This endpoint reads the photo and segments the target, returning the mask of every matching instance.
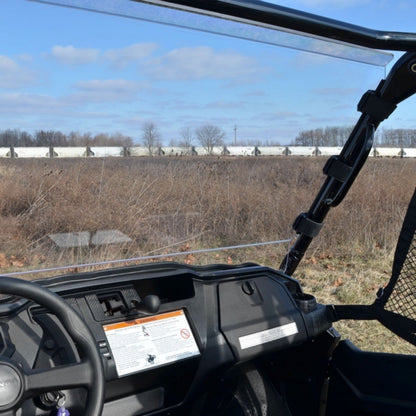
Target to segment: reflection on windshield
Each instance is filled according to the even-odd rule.
[[[85,9],[122,16],[187,28],[259,42],[267,44],[288,47],[292,49],[310,52],[378,66],[386,66],[393,58],[393,54],[316,37],[285,29],[276,30],[269,27],[249,24],[246,22],[226,20],[220,18],[187,12],[134,1],[118,0],[104,2],[100,0],[34,0],[38,1]]]
[[[190,43],[182,47],[172,43],[165,47],[159,39],[160,51],[145,63],[136,58],[134,65],[122,65],[126,51],[136,56],[138,49],[149,54],[157,47],[149,42],[136,43],[143,33],[131,32],[116,45],[114,33],[120,26],[113,17],[93,13],[77,13],[73,20],[66,17],[75,10],[52,7],[62,13],[65,23],[56,30],[58,19],[55,21],[45,12],[45,44],[26,43],[10,53],[21,65],[10,65],[15,61],[4,60],[29,85],[26,90],[10,82],[0,91],[1,105],[13,112],[14,126],[4,123],[0,148],[0,268],[2,273],[20,274],[25,271],[43,270],[35,279],[67,271],[80,271],[80,264],[95,270],[106,265],[127,265],[135,261],[179,261],[187,264],[228,263],[229,265],[251,261],[271,265],[279,264],[293,236],[294,209],[308,208],[311,196],[321,183],[322,161],[319,157],[337,153],[356,117],[355,105],[363,90],[349,81],[359,79],[367,89],[369,83],[364,72],[376,71],[379,82],[380,68],[284,50],[282,55],[269,56],[269,46],[254,44],[256,51],[267,60],[251,58],[250,53],[237,53],[226,47],[224,40],[238,46],[251,43],[221,38],[221,47],[212,47]],[[241,23],[209,18],[200,14],[190,20],[186,13],[162,9],[156,20],[265,43],[384,65],[391,55]],[[93,8],[110,14],[123,14],[153,21],[154,5],[115,1],[107,2],[63,0],[52,1],[80,8]],[[208,152],[195,134],[200,128],[218,124],[229,136]],[[164,144],[143,142],[142,128],[149,117],[157,127],[162,126]],[[99,25],[109,30],[99,39],[87,23],[72,31],[79,14],[88,15],[87,19],[108,19]],[[336,114],[338,125],[326,130],[327,143],[318,143],[308,129],[333,123]],[[26,27],[25,37],[34,39],[39,27]],[[35,71],[24,71],[24,63],[32,70],[42,68],[42,81],[35,78]],[[219,107],[220,117],[209,111],[212,106]],[[322,77],[322,65],[332,68]],[[157,38],[161,25],[149,35]],[[119,129],[122,133],[111,135],[111,130]],[[334,62],[340,66],[341,70],[331,66]],[[330,88],[340,80],[341,86]]]
[[[290,206],[300,193],[286,197],[287,206],[281,199],[281,195],[273,192],[275,180],[275,160],[271,159],[258,163],[252,158],[242,158],[218,161],[216,157],[200,158],[185,157],[174,159],[153,157],[118,159],[117,158],[49,159],[3,159],[2,177],[4,189],[9,188],[8,198],[1,204],[2,237],[8,241],[2,260],[3,273],[14,269],[19,271],[41,269],[55,272],[70,268],[78,270],[79,265],[103,266],[105,262],[115,265],[123,265],[133,261],[176,260],[190,264],[213,262],[241,263],[249,259],[259,259],[260,250],[263,256],[269,256],[268,245],[274,254],[268,258],[277,258],[276,246],[285,243],[280,249],[279,258],[287,248],[288,239],[275,240],[281,236],[289,236],[292,213]],[[286,160],[280,163],[279,171],[286,183],[281,184],[289,195],[299,178],[290,174],[291,170],[303,166],[301,161]],[[258,204],[258,191],[267,188],[270,197]],[[319,175],[313,175],[313,171],[318,170],[320,164],[317,160],[309,174],[319,180]],[[205,248],[227,246],[219,254]],[[268,242],[253,246],[243,241]],[[275,222],[274,211],[279,208],[279,221]],[[240,252],[234,252],[236,244],[240,244]]]

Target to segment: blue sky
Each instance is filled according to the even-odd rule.
[[[25,0],[1,0],[0,28],[0,130],[15,128],[33,133],[39,129],[99,133],[121,133],[131,136],[136,143],[141,143],[142,125],[150,120],[156,124],[164,145],[181,139],[180,132],[185,126],[194,129],[206,124],[215,124],[224,130],[226,142],[232,144],[236,125],[238,141],[253,141],[290,143],[301,130],[330,126],[352,125],[358,117],[356,105],[363,92],[376,86],[385,73],[383,68],[247,41],[135,20],[30,2]],[[415,31],[416,2],[412,0],[282,0],[275,3],[377,29],[404,31]],[[383,126],[390,127],[416,128],[416,118],[412,109],[415,101],[411,99],[400,107]]]

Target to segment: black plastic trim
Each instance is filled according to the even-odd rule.
[[[194,11],[201,14],[201,9],[207,13],[215,13],[230,17],[268,25],[278,28],[284,28],[335,40],[375,49],[406,51],[416,50],[416,34],[407,32],[387,31],[376,30],[328,18],[265,2],[253,0],[215,0],[172,0],[168,1],[156,0],[148,3]]]

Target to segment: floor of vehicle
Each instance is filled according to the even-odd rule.
[[[348,341],[342,341],[334,353],[329,382],[327,416],[369,416],[394,416],[398,415],[405,416],[414,416],[416,412],[416,397],[414,387],[414,376],[416,372],[416,361],[413,355],[392,354],[368,352],[360,350]]]
[[[269,378],[260,370],[252,366],[241,373],[235,381],[235,389],[231,396],[222,398],[218,401],[218,395],[215,391],[208,400],[210,408],[204,409],[203,416],[277,416],[292,416],[286,403]],[[213,406],[215,401],[214,396],[217,400],[217,404]]]

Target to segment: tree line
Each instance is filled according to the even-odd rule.
[[[80,146],[133,146],[133,141],[131,137],[118,133],[109,134],[105,133],[101,133],[94,135],[87,133],[72,132],[65,134],[60,131],[54,130],[39,130],[32,134],[25,131],[21,131],[17,129],[7,129],[0,132],[0,147],[30,147],[69,146],[75,147]]]
[[[101,133],[94,135],[90,133],[81,133],[73,131],[67,135],[57,130],[38,130],[33,134],[15,129],[0,130],[0,147],[83,146],[120,146],[129,147],[134,145],[133,139],[129,136],[119,133]],[[198,144],[204,148],[208,153],[212,153],[214,148],[225,144],[226,131],[215,125],[208,124],[195,128],[185,127],[180,130],[178,139],[170,140],[170,145],[175,145],[189,149]],[[319,128],[301,131],[290,144],[297,146],[343,146],[352,131],[353,126],[337,126],[333,127]],[[416,147],[416,129],[382,129],[376,133],[375,147],[396,147],[400,148],[411,147]],[[141,144],[149,150],[149,154],[153,154],[162,144],[162,136],[156,123],[150,121],[143,123],[141,133]],[[271,145],[270,141],[263,141],[257,139],[249,142],[233,141],[237,145]],[[274,146],[280,144],[273,141]]]
[[[19,147],[80,146],[120,146],[129,147],[134,145],[133,139],[129,136],[119,133],[107,134],[109,133],[101,133],[94,135],[90,133],[81,133],[73,131],[68,134],[63,133],[58,130],[38,130],[33,134],[17,129],[7,129],[0,132],[0,147]],[[207,153],[212,153],[214,147],[224,145],[225,132],[217,126],[213,125],[205,125],[193,130],[189,127],[183,128],[180,132],[180,138],[176,144],[179,146],[190,148],[196,144],[195,140],[209,152]],[[159,130],[157,126],[154,122],[145,122],[142,127],[141,142],[149,150],[149,154],[153,154],[158,148],[162,146],[162,138]]]
[[[301,131],[296,137],[292,143],[293,145],[302,146],[343,146],[352,131],[353,126],[344,126],[342,127],[333,127],[319,128]],[[374,145],[378,147],[396,147],[400,148],[407,147],[416,147],[416,129],[382,129],[376,132],[376,136]]]

